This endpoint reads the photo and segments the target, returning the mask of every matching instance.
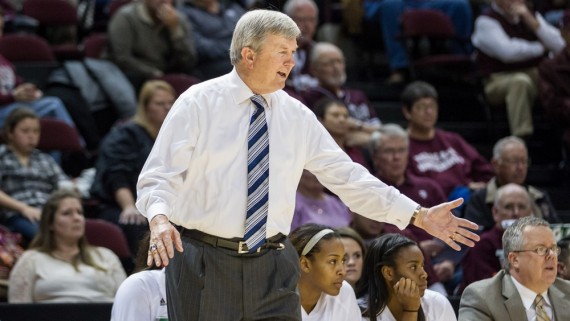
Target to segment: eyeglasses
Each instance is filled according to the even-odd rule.
[[[406,147],[402,147],[404,148],[381,148],[377,151],[382,154],[393,155],[402,155],[408,152],[410,150]]]
[[[514,204],[510,203],[508,204],[502,205],[501,208],[506,211],[513,213],[516,211],[517,212],[519,212],[527,210],[529,208],[527,205],[523,204]]]
[[[551,247],[548,247],[540,246],[532,250],[523,250],[511,251],[516,253],[523,252],[534,252],[539,255],[541,256],[545,256],[549,253],[554,254],[556,254],[556,256],[560,255],[561,251],[561,250],[560,246],[555,245]]]
[[[531,160],[529,159],[505,158],[500,160],[503,162],[508,165],[519,165],[528,166],[531,164]]]

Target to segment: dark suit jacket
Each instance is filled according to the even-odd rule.
[[[491,278],[475,282],[468,286],[463,293],[460,304],[458,321],[526,321],[527,317],[523,305],[522,300],[511,278],[507,278],[503,269],[498,274]],[[557,278],[555,282],[548,290],[549,299],[552,304],[556,321],[570,321],[570,282]]]

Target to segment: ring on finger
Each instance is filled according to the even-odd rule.
[[[448,237],[453,241],[455,241],[457,233],[458,232],[455,232]]]
[[[149,248],[149,251],[152,252],[156,252],[158,247],[157,248],[157,244],[155,243],[153,244],[151,244]]]

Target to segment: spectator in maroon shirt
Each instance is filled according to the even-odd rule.
[[[348,145],[353,146],[359,146],[363,147],[368,145],[372,133],[380,128],[380,121],[364,93],[360,90],[345,87],[346,77],[346,69],[344,56],[341,50],[335,45],[328,43],[321,42],[316,44],[313,48],[310,60],[311,74],[318,79],[319,85],[303,92],[302,95],[304,101],[309,108],[314,109],[316,102],[325,97],[342,100],[348,108],[350,117],[348,121],[350,132],[348,138]]]
[[[371,153],[376,176],[384,182],[397,188],[400,192],[421,204],[437,204],[446,200],[446,196],[440,186],[430,178],[417,177],[406,171],[408,164],[409,142],[408,133],[397,124],[385,124],[379,132],[373,136],[371,144]],[[424,258],[437,259],[438,263],[433,265],[433,270],[439,280],[444,282],[450,280],[455,272],[455,262],[446,258],[440,259],[435,256],[445,247],[444,243],[434,239],[430,235],[415,227],[409,225],[405,230],[407,236],[416,241],[424,253]],[[389,225],[385,228],[391,232],[398,232],[396,227]]]
[[[492,161],[496,176],[490,180],[485,187],[478,190],[473,193],[470,199],[466,204],[464,210],[463,217],[479,225],[481,231],[488,230],[492,228],[495,224],[492,213],[492,207],[495,201],[496,193],[498,188],[510,183],[514,183],[525,187],[531,200],[532,210],[535,216],[540,217],[546,220],[550,223],[559,223],[560,219],[553,205],[547,192],[536,187],[526,183],[526,179],[530,162],[527,148],[525,142],[521,139],[515,136],[508,136],[501,139],[494,145]]]
[[[343,149],[353,161],[360,164],[369,170],[371,169],[369,163],[366,159],[362,149],[358,147],[351,146],[347,144],[348,135],[350,129],[349,120],[349,112],[348,108],[343,101],[333,99],[325,98],[318,102],[317,103],[314,112],[323,125],[337,143],[341,149]]]
[[[312,0],[288,0],[283,7],[283,12],[290,17],[297,25],[301,32],[301,37],[298,38],[298,47],[294,55],[295,60],[295,64],[287,80],[285,90],[288,92],[292,91],[298,93],[304,90],[318,85],[318,80],[310,74],[310,57],[315,43],[314,38],[317,28],[319,11],[316,3]]]
[[[501,187],[497,190],[494,204],[492,210],[495,223],[494,227],[482,234],[479,242],[472,248],[468,249],[466,254],[461,263],[463,268],[463,282],[460,287],[459,295],[466,286],[476,281],[492,277],[502,268],[501,259],[504,257],[502,251],[502,236],[506,228],[515,220],[532,214],[532,207],[529,195],[524,187],[511,183]]]
[[[407,128],[410,140],[409,153],[409,171],[416,176],[431,178],[440,184],[445,194],[449,196],[456,188],[465,190],[463,196],[469,196],[470,191],[484,186],[489,179],[494,176],[493,169],[490,163],[459,135],[455,133],[436,128],[438,116],[438,95],[436,89],[426,82],[417,81],[408,85],[402,93],[401,100],[403,107],[403,113],[408,122]]]

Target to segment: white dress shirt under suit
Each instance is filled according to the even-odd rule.
[[[230,74],[192,86],[179,97],[164,122],[153,148],[139,177],[137,208],[150,220],[158,214],[164,214],[175,224],[225,238],[243,237],[247,195],[247,139],[250,118],[255,108],[249,98],[254,94],[241,79],[234,68]],[[338,146],[310,109],[281,90],[263,96],[268,104],[266,114],[269,133],[269,164],[270,172],[267,238],[280,233],[288,235],[294,211],[296,190],[302,171],[306,169],[315,174],[322,184],[335,193],[355,212],[375,220],[388,222],[403,228],[408,224],[417,204],[393,188],[379,181],[363,167],[353,162]]]

